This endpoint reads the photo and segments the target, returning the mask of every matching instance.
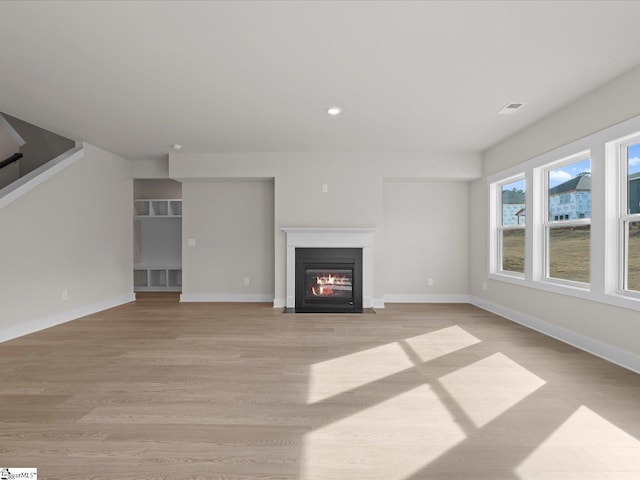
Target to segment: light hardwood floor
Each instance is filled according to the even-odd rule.
[[[415,480],[419,479],[530,480],[640,479],[640,376],[469,305],[391,305],[375,314],[353,315],[284,314],[265,304],[181,304],[150,298],[0,344],[0,467],[38,467],[39,479],[196,479]]]

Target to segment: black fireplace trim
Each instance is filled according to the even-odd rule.
[[[362,264],[362,248],[295,248],[295,313],[363,313]],[[339,300],[333,299],[327,299],[323,301],[305,299],[304,290],[304,276],[307,268],[331,268],[349,268],[353,270],[352,298]]]

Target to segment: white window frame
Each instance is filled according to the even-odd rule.
[[[542,184],[543,190],[541,193],[542,201],[542,230],[543,236],[541,240],[543,247],[543,262],[542,269],[544,281],[550,283],[569,286],[588,290],[590,286],[591,282],[580,282],[572,280],[553,277],[550,276],[550,235],[551,229],[559,227],[583,227],[591,224],[591,218],[587,218],[570,220],[550,220],[549,189],[549,177],[550,171],[585,160],[591,160],[591,154],[590,150],[585,150],[543,165],[536,169],[542,176],[543,180]],[[589,249],[590,281],[591,279],[591,266],[592,262],[591,255],[591,246]]]
[[[640,293],[623,289],[625,241],[623,225],[630,220],[636,220],[636,214],[630,216],[626,214],[627,175],[626,156],[621,154],[621,149],[640,140],[640,115],[541,154],[499,171],[486,175],[489,213],[487,279],[550,292],[628,309],[640,312]],[[545,278],[546,252],[544,223],[550,223],[545,205],[547,184],[544,173],[545,169],[553,169],[563,161],[577,161],[577,154],[590,151],[592,178],[591,201],[591,219],[590,284]],[[525,277],[499,271],[498,240],[498,227],[501,216],[500,192],[498,186],[523,177],[526,183]],[[569,221],[557,221],[563,225],[569,225]],[[580,224],[589,219],[577,219]]]
[[[617,212],[618,222],[618,255],[617,286],[616,293],[623,296],[633,298],[640,299],[640,292],[628,289],[627,283],[628,273],[628,245],[627,241],[628,235],[628,227],[630,222],[640,222],[640,213],[634,214],[628,213],[628,163],[627,147],[640,143],[640,131],[611,143],[615,146],[616,163],[618,176],[618,207]]]
[[[526,204],[526,198],[528,189],[525,174],[521,173],[500,181],[493,184],[493,188],[495,192],[496,203],[495,207],[497,208],[496,215],[495,238],[494,242],[495,246],[495,261],[492,271],[495,273],[519,279],[524,279],[526,270],[526,245],[525,248],[525,272],[517,272],[502,269],[503,263],[503,245],[502,243],[504,231],[523,230],[526,237],[526,214],[525,216],[525,225],[514,225],[506,226],[502,224],[503,214],[502,194],[504,186],[510,184],[520,181],[525,181],[525,206]]]
[[[517,182],[521,180],[525,180],[525,203],[526,201],[528,188],[524,172],[517,173],[490,183],[489,188],[489,202],[492,214],[490,215],[489,246],[490,244],[489,261],[489,272],[493,275],[497,275],[517,281],[524,280],[525,274],[502,269],[502,231],[507,230],[521,229],[525,230],[525,243],[526,241],[526,225],[530,221],[525,219],[525,225],[507,226],[502,225],[502,187],[511,183]],[[526,246],[525,249],[525,273],[527,268],[526,265]]]

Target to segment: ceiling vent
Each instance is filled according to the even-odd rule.
[[[525,104],[526,103],[520,102],[513,102],[506,105],[496,113],[501,114],[512,114],[521,109]]]

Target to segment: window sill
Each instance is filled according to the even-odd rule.
[[[500,273],[492,273],[487,277],[490,279],[545,291],[562,295],[572,296],[591,300],[594,298],[589,285],[583,286],[566,283],[557,282],[552,280],[544,280],[532,281],[522,277],[507,275]]]
[[[605,304],[612,306],[633,310],[640,311],[640,294],[636,296],[635,294],[621,291],[617,291],[614,293],[601,294],[593,292],[590,285],[583,287],[576,285],[563,284],[545,280],[533,281],[517,276],[500,273],[490,273],[487,278],[491,280],[517,285],[521,287],[531,288],[555,294],[578,298]]]

